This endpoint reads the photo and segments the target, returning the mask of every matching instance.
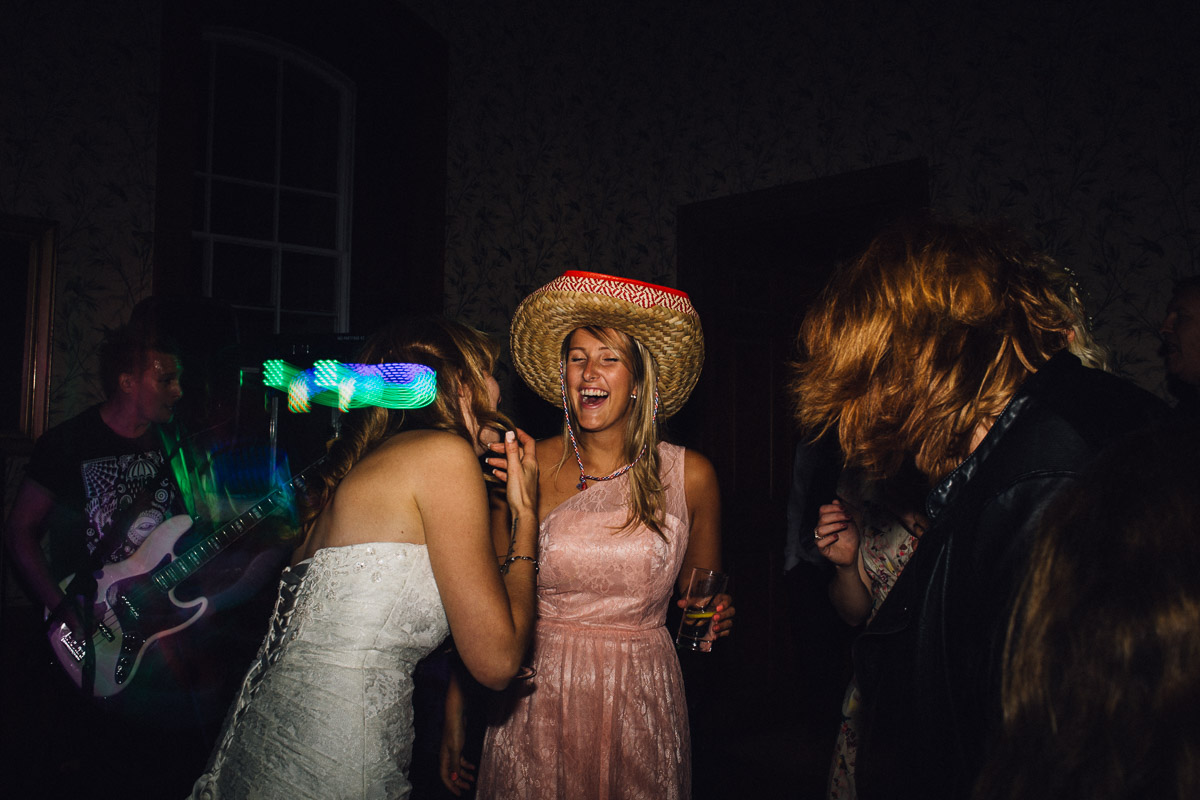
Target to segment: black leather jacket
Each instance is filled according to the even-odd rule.
[[[998,730],[1002,654],[1010,609],[1026,567],[1028,553],[1042,513],[1060,488],[1074,481],[1106,443],[1165,414],[1166,405],[1149,393],[1103,372],[1084,368],[1073,355],[1060,353],[1026,381],[975,451],[934,489],[926,501],[931,525],[875,618],[854,645],[854,665],[863,700],[855,781],[861,800],[968,797],[985,756],[988,738]]]

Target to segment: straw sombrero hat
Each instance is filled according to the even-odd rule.
[[[658,367],[659,419],[665,419],[676,413],[688,399],[699,377],[704,358],[703,334],[698,315],[685,292],[635,280],[590,272],[569,271],[527,296],[516,309],[511,327],[510,343],[514,366],[525,381],[541,398],[556,404],[560,402],[559,366],[562,342],[571,331],[584,326],[609,327],[623,331],[641,342],[652,354]]]

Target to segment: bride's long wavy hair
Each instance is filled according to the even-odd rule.
[[[400,410],[370,406],[351,410],[344,415],[340,436],[328,443],[327,457],[300,510],[301,534],[305,534],[329,502],[341,481],[356,463],[393,435],[407,430],[434,429],[454,433],[474,445],[481,445],[467,426],[459,400],[460,390],[465,389],[470,411],[479,425],[479,434],[486,430],[501,431],[511,428],[510,420],[491,408],[487,380],[493,373],[499,354],[499,346],[482,332],[438,316],[401,318],[383,328],[367,341],[358,357],[358,363],[418,363],[435,369],[437,379],[437,396],[433,403],[420,409]]]

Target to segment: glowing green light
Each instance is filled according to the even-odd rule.
[[[296,375],[301,374],[302,370],[280,359],[274,359],[263,362],[263,381],[266,386],[287,392]]]
[[[312,369],[313,381],[315,385],[323,389],[335,390],[344,379],[345,368],[341,363],[334,360],[325,359],[316,361]]]
[[[297,413],[308,412],[314,403],[338,408],[343,411],[366,406],[376,406],[395,409],[413,409],[427,406],[436,398],[436,372],[426,365],[403,363],[373,364],[345,364],[329,359],[318,360],[311,369],[302,370],[277,358],[263,362],[263,381],[265,385],[287,392],[289,409]]]

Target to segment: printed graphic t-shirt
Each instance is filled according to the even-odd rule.
[[[112,548],[106,560],[113,563],[129,557],[162,520],[182,511],[179,494],[168,468],[163,468],[164,454],[156,425],[143,436],[131,440],[117,435],[103,422],[98,404],[45,433],[36,444],[27,468],[27,476],[54,494],[55,504],[48,521],[48,555],[53,576],[59,580],[88,566],[93,552],[105,542],[104,549]],[[121,542],[108,541],[113,534],[123,537]]]

